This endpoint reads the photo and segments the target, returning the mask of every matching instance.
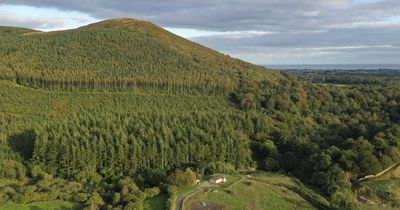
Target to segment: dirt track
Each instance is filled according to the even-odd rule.
[[[189,197],[195,194],[205,188],[207,188],[215,186],[215,185],[208,182],[208,181],[204,181],[206,182],[201,183],[198,187],[188,192],[187,192],[177,199],[176,206],[176,210],[182,210],[184,200]]]

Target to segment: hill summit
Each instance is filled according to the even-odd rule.
[[[243,73],[249,74],[266,70],[265,68],[253,65],[227,56],[178,36],[156,25],[145,21],[133,19],[112,19],[70,30],[51,32],[40,32],[27,29],[0,27],[0,42],[4,43],[0,52],[0,73],[4,79],[12,79],[23,85],[43,87],[52,87],[56,86],[85,88],[100,87],[152,86],[190,88],[217,90],[231,90],[236,87]],[[265,76],[273,78],[279,76],[276,72],[269,71]]]

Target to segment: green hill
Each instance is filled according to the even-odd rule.
[[[241,73],[244,69],[248,72],[266,70],[266,69],[237,60],[177,36],[153,24],[143,21],[131,19],[116,19],[93,24],[72,30],[53,32],[40,32],[8,27],[0,29],[0,41],[2,45],[0,52],[0,72],[3,78],[14,79],[20,84],[37,87],[90,88],[116,88],[155,87],[163,89],[172,88],[206,90],[212,91],[225,89],[232,90],[237,86]],[[278,77],[278,73],[270,71],[269,77]]]

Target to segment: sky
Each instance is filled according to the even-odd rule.
[[[229,55],[254,63],[262,65],[319,64],[400,64],[400,0],[200,0],[96,0],[89,1],[75,0],[0,0],[0,25],[24,27],[47,31],[70,29],[107,19],[116,18],[135,18],[150,21],[161,26],[174,33]]]

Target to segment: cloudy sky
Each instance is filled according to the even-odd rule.
[[[33,28],[46,31],[74,28],[104,19],[127,17],[143,19],[153,22],[175,33],[235,57],[259,64],[400,64],[400,0],[200,0],[94,0],[90,1],[78,0],[0,0],[0,25],[7,25]]]

